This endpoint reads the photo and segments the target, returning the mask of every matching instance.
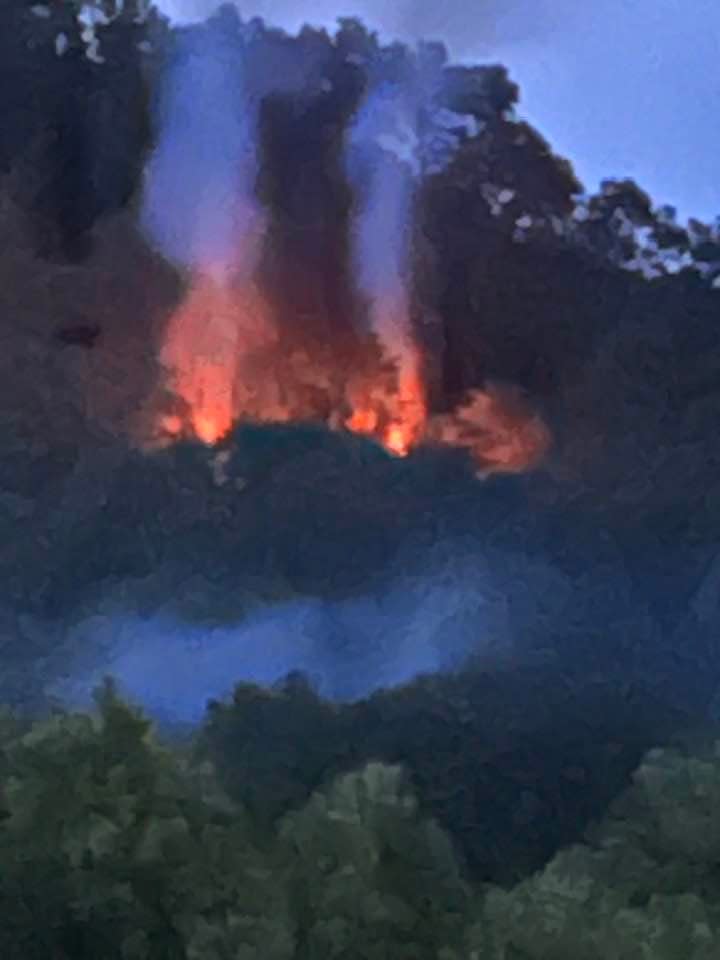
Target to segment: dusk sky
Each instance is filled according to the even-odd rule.
[[[262,15],[268,22],[294,32],[305,22],[333,28],[337,16],[359,16],[384,38],[444,40],[454,60],[465,62],[502,62],[522,89],[520,112],[551,142],[553,149],[573,162],[576,172],[589,190],[594,191],[603,177],[631,177],[650,194],[656,204],[667,203],[677,207],[681,220],[693,215],[706,222],[720,216],[720,126],[716,114],[720,100],[720,1],[716,0],[477,0],[320,0],[305,4],[292,0],[251,0],[239,4],[242,16]],[[217,0],[161,0],[158,6],[176,19],[197,19],[218,5]]]

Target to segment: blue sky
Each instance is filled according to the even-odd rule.
[[[293,33],[304,21],[332,28],[338,15],[359,15],[382,36],[412,41],[421,37],[443,39],[455,60],[470,62],[503,62],[522,89],[520,113],[536,126],[558,152],[572,160],[579,178],[593,191],[603,177],[633,177],[657,202],[677,206],[681,220],[693,216],[706,221],[720,217],[720,124],[716,115],[720,104],[720,0],[422,0],[315,0],[309,4],[291,0],[251,0],[239,4],[243,16],[259,15]],[[161,0],[159,6],[175,17],[185,20],[204,16],[217,0]]]

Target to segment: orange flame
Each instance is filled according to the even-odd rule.
[[[406,456],[415,445],[422,439],[427,418],[425,395],[420,369],[419,357],[414,349],[405,357],[399,372],[395,416],[385,430],[382,439],[386,447],[399,456]]]
[[[451,413],[434,418],[428,431],[431,439],[451,446],[468,448],[481,474],[502,473],[521,473],[536,468],[544,459],[552,443],[552,434],[541,416],[533,410],[517,388],[511,385],[492,382],[485,389],[472,391],[461,405]]]
[[[168,386],[189,411],[187,425],[195,436],[208,445],[215,443],[230,431],[236,418],[235,390],[240,360],[246,351],[268,340],[268,323],[257,296],[252,289],[234,290],[225,282],[207,274],[194,277],[187,297],[171,318],[166,331],[160,360],[168,375]],[[183,428],[182,419],[175,414],[161,418],[162,431],[171,435],[179,435]]]
[[[352,402],[353,412],[345,421],[346,428],[353,432],[377,437],[389,451],[398,456],[406,456],[422,439],[427,418],[423,382],[413,357],[413,367],[406,363],[406,369],[398,371],[396,386],[382,389],[376,383],[353,392],[362,394],[362,398]]]
[[[398,456],[406,456],[422,439],[427,419],[427,411],[420,353],[410,333],[411,323],[404,291],[374,305],[372,313],[374,330],[378,333],[383,356],[394,368],[391,382],[366,384],[353,388],[350,399],[353,412],[345,424],[349,430],[376,436],[388,450]]]
[[[383,343],[386,369],[356,374],[340,393],[333,394],[332,360],[313,357],[313,350],[279,349],[276,329],[269,322],[267,309],[253,287],[236,288],[205,274],[194,277],[186,298],[170,319],[160,359],[167,371],[169,388],[185,412],[166,411],[156,419],[156,432],[169,441],[190,434],[211,446],[227,435],[238,420],[245,418],[260,422],[284,422],[321,417],[333,425],[376,438],[390,452],[402,458],[424,440],[469,450],[481,473],[505,472],[516,473],[534,468],[542,461],[553,439],[545,423],[512,386],[493,384],[471,393],[463,404],[449,414],[428,417],[420,351],[398,323],[385,325],[394,332],[393,343]],[[344,420],[336,418],[345,401],[352,411]],[[324,395],[326,401],[313,409],[313,396]]]
[[[375,410],[366,408],[360,408],[355,410],[351,416],[344,422],[349,431],[361,434],[371,435],[375,433],[378,425],[378,415]]]

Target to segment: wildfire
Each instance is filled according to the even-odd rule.
[[[405,456],[422,440],[427,420],[425,393],[420,366],[420,357],[413,346],[393,360],[393,377],[385,383],[382,378],[370,383],[361,378],[359,385],[355,385],[349,390],[352,413],[344,422],[349,431],[377,437],[386,448],[398,456]]]
[[[419,358],[414,350],[406,359],[406,364],[400,366],[394,417],[385,429],[382,439],[385,446],[399,456],[406,456],[415,445],[422,440],[427,420],[427,413],[424,389],[421,376]]]
[[[161,432],[177,436],[187,428],[204,443],[213,444],[229,433],[237,417],[235,392],[242,355],[269,341],[272,333],[257,293],[252,288],[234,289],[220,278],[207,274],[194,276],[186,299],[170,318],[159,360],[169,375],[167,385],[187,412],[187,424],[177,413],[161,417]]]
[[[430,438],[437,442],[469,449],[482,474],[498,473],[521,473],[535,468],[542,462],[552,443],[552,434],[543,419],[531,408],[518,389],[510,385],[493,382],[487,385],[485,389],[472,391],[461,405],[451,413],[434,418],[430,426]]]
[[[167,387],[177,401],[177,408],[159,416],[156,433],[171,439],[190,434],[209,445],[219,442],[242,418],[259,422],[286,422],[302,419],[321,419],[349,431],[374,437],[396,456],[404,457],[423,440],[468,449],[482,473],[521,472],[539,465],[552,442],[546,424],[513,387],[496,383],[472,392],[456,410],[444,415],[428,415],[420,353],[413,343],[398,338],[381,368],[371,373],[360,364],[352,376],[344,378],[328,368],[329,360],[313,359],[309,350],[290,350],[280,345],[275,327],[268,320],[268,312],[254,288],[237,290],[214,277],[196,275],[186,297],[169,322],[160,359],[168,374]],[[351,411],[338,419],[337,414],[343,405]]]
[[[375,433],[377,429],[379,417],[376,411],[368,408],[361,408],[354,411],[352,415],[345,420],[345,424],[350,431],[362,434],[371,435]]]

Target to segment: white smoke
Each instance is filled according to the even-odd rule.
[[[243,72],[244,50],[239,21],[220,16],[201,27],[175,33],[173,52],[166,67],[158,102],[156,146],[146,170],[142,224],[150,239],[167,258],[182,266],[212,272],[252,268],[261,216],[254,192],[258,166],[256,134],[257,113],[247,94]]]

